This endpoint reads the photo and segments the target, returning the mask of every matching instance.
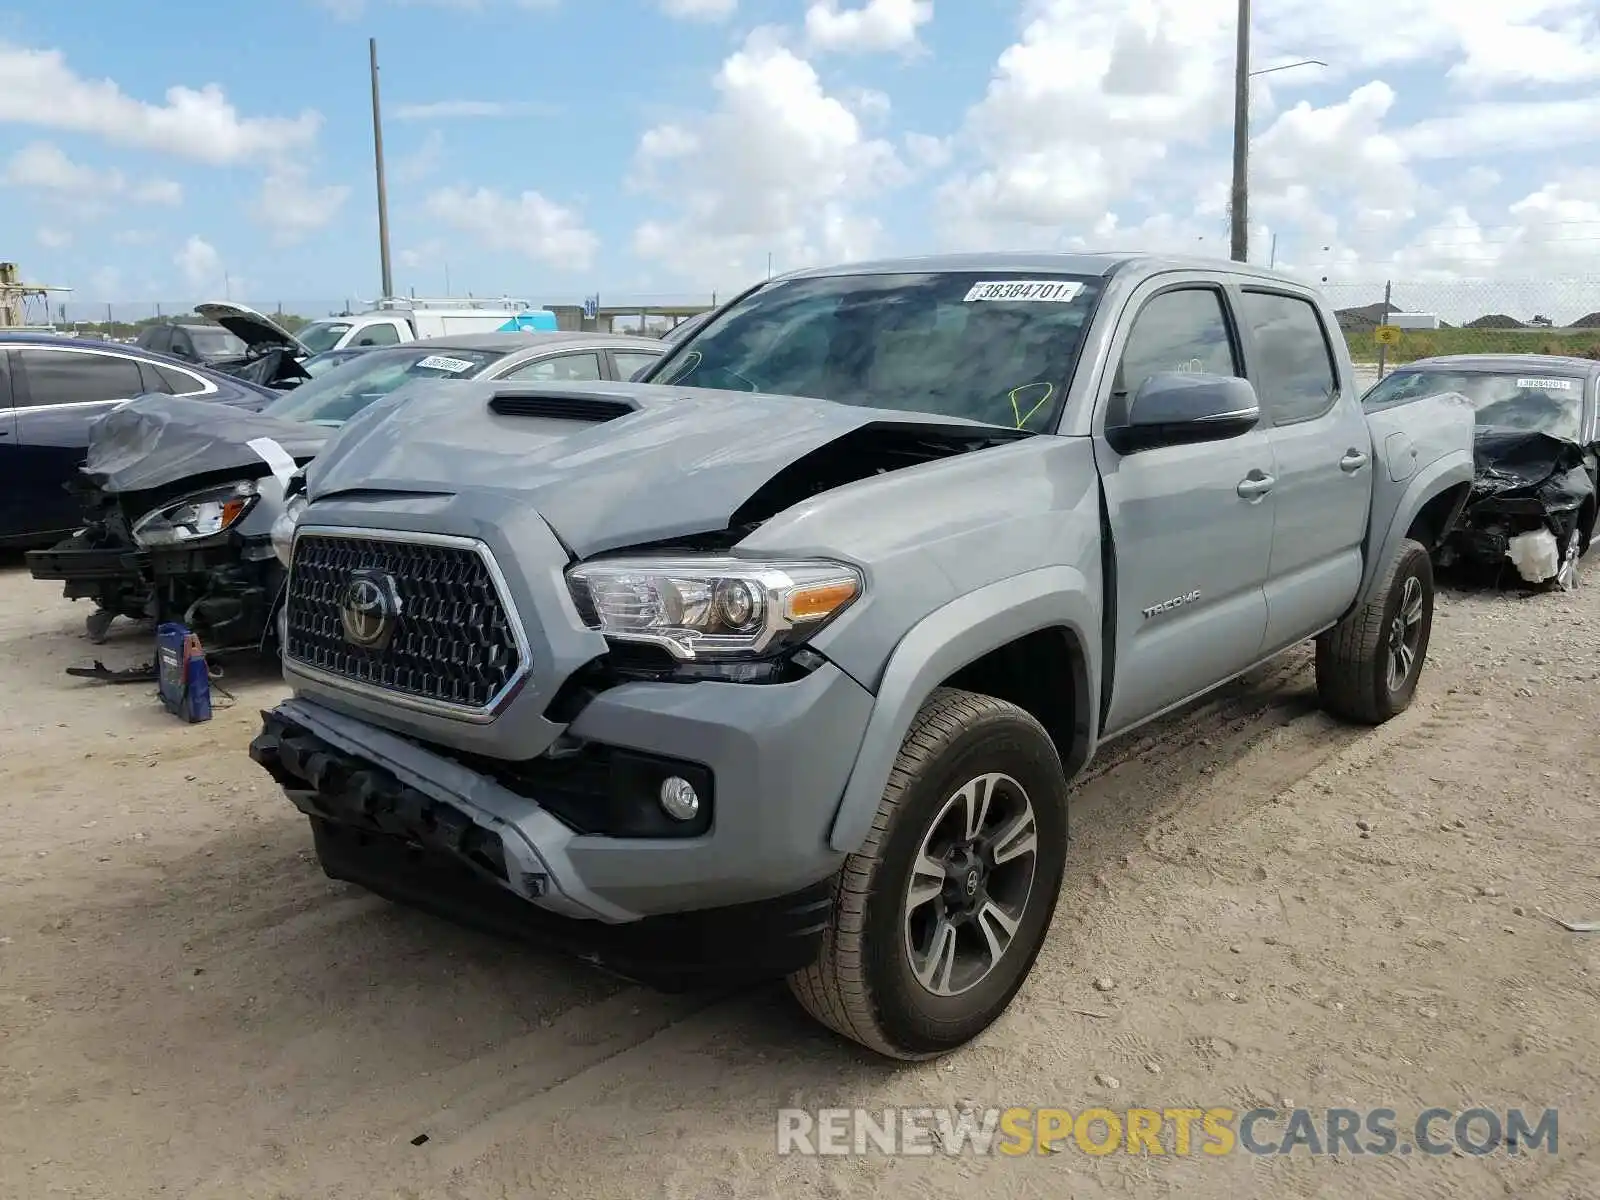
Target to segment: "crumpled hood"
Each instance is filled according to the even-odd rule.
[[[297,461],[309,461],[334,432],[324,427],[281,420],[218,403],[151,394],[118,407],[90,425],[86,463],[81,470],[103,490],[113,494],[144,491],[192,477],[209,476],[221,471],[238,470],[241,477],[260,477],[271,473],[267,463],[246,443],[262,436],[274,439]]]
[[[606,550],[726,528],[734,512],[785,467],[835,440],[868,427],[947,435],[981,444],[1032,435],[953,417],[924,416],[795,397],[639,383],[512,385],[487,381],[420,380],[406,385],[351,418],[334,444],[305,472],[311,502],[338,492],[493,492],[533,508],[579,558]]]
[[[1584,450],[1578,443],[1541,432],[1480,426],[1475,435],[1475,475],[1472,499],[1477,500],[1540,488],[1558,476],[1564,476],[1583,466]]]

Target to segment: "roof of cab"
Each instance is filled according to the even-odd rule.
[[[663,352],[667,347],[659,338],[585,331],[521,332],[515,331],[495,332],[451,334],[401,343],[384,349],[414,347],[455,349],[507,353],[532,347],[551,348],[566,345],[624,349],[652,349]]]
[[[1436,356],[1395,365],[1394,370],[1440,369],[1473,371],[1559,370],[1587,377],[1600,372],[1600,361],[1571,356],[1536,354],[1497,354],[1483,353]]]
[[[1307,280],[1288,273],[1223,259],[1145,253],[1108,251],[1084,253],[1043,252],[971,252],[877,260],[798,270],[780,277],[786,279],[819,278],[844,275],[879,275],[908,273],[1021,271],[1108,278],[1128,269],[1145,274],[1176,270],[1195,270],[1240,275],[1303,287],[1312,286]]]

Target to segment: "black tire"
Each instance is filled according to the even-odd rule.
[[[826,1027],[887,1057],[919,1061],[948,1052],[978,1036],[1004,1012],[1025,980],[1043,944],[1060,893],[1067,845],[1067,782],[1059,756],[1045,728],[1017,705],[986,695],[941,688],[923,705],[902,745],[870,831],[862,847],[848,857],[836,880],[833,911],[818,961],[789,977],[790,988],[803,1007]],[[906,934],[912,865],[951,800],[967,782],[992,772],[1018,783],[1033,814],[1036,841],[1031,878],[1014,933],[985,976],[961,994],[941,996],[923,986],[913,971]]]
[[[1316,679],[1320,703],[1332,715],[1354,723],[1378,725],[1405,710],[1411,702],[1425,661],[1430,638],[1435,595],[1432,563],[1427,549],[1416,540],[1403,540],[1372,600],[1316,640]],[[1397,620],[1412,579],[1421,587],[1421,612],[1410,665],[1397,687],[1391,686],[1390,673],[1391,648]]]

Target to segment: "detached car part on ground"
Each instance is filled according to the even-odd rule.
[[[1396,370],[1368,392],[1364,402],[1370,412],[1420,397],[1451,392],[1466,395],[1476,410],[1475,477],[1471,496],[1458,526],[1439,548],[1438,560],[1443,567],[1459,561],[1501,571],[1509,562],[1526,583],[1576,587],[1579,560],[1588,551],[1595,529],[1600,471],[1600,362],[1554,355],[1463,355],[1420,360]]]
[[[993,1023],[1022,985],[1049,929],[1066,862],[1068,787],[1097,746],[1314,636],[1319,694],[1329,711],[1356,722],[1383,722],[1410,703],[1428,647],[1434,596],[1429,551],[1450,526],[1472,483],[1472,410],[1461,396],[1429,397],[1364,416],[1344,341],[1326,303],[1287,276],[1213,262],[1115,256],[979,255],[810,271],[762,284],[718,311],[640,382],[562,387],[420,384],[355,416],[305,472],[308,500],[292,532],[283,662],[295,695],[268,712],[250,750],[307,816],[326,873],[470,923],[560,943],[612,971],[672,987],[786,973],[803,1006],[829,1027],[888,1056],[926,1058],[960,1045]]]
[[[591,379],[618,373],[617,362],[652,361],[664,350],[656,340],[593,334],[499,333],[426,340],[366,351],[251,415],[172,397],[145,396],[105,416],[93,427],[83,473],[88,484],[83,531],[30,566],[37,577],[64,581],[68,597],[94,597],[98,608],[86,621],[91,638],[101,641],[115,617],[181,621],[197,633],[210,653],[271,648],[276,638],[272,618],[282,598],[283,567],[270,539],[274,524],[285,511],[285,483],[312,459],[338,426],[367,406],[418,380],[537,375]]]

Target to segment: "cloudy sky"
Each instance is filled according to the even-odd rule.
[[[32,277],[75,286],[74,303],[189,301],[218,294],[297,307],[379,292],[366,38],[380,40],[396,286],[424,293],[505,293],[545,300],[699,297],[804,263],[950,247],[1173,248],[1225,256],[1235,0],[289,0],[243,7],[172,0],[153,6],[81,0],[0,15],[0,251]],[[1253,256],[1309,273],[1336,281],[1600,276],[1600,6],[1593,0],[1256,0],[1255,68],[1310,58],[1326,61],[1253,80]]]

